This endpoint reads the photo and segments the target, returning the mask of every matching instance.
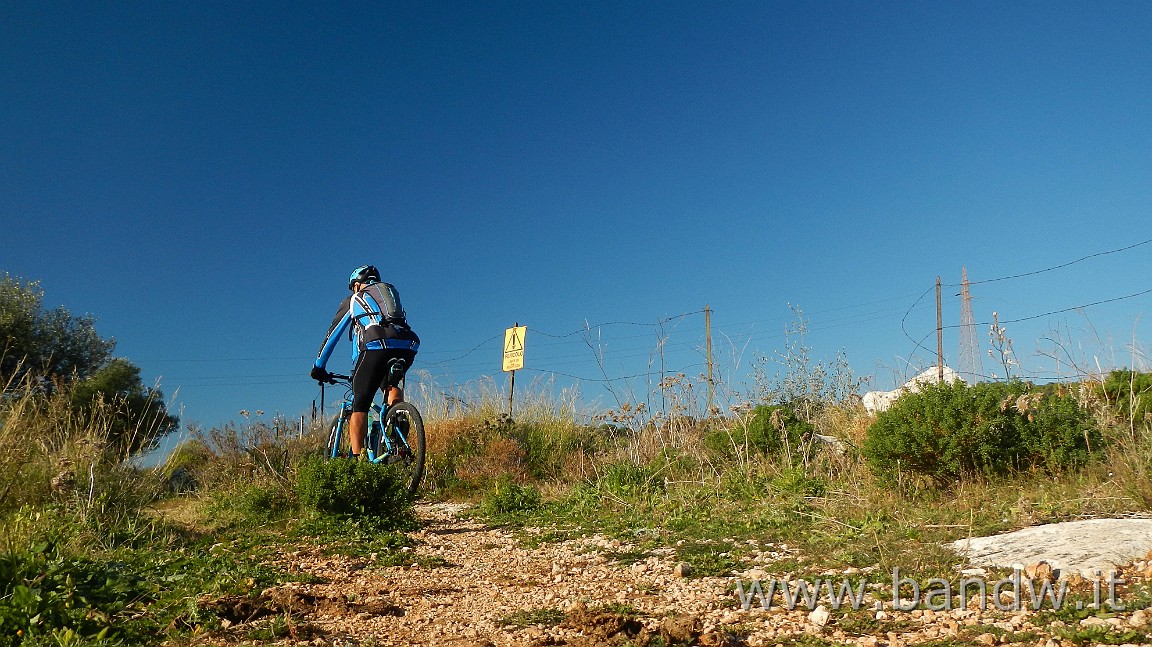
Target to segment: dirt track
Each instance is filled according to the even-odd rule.
[[[294,612],[288,643],[324,645],[615,645],[627,644],[774,645],[805,634],[817,634],[830,642],[865,646],[913,644],[949,638],[958,643],[992,645],[1006,632],[1033,636],[1026,644],[1055,647],[1061,644],[1033,625],[1030,613],[983,612],[972,608],[939,613],[880,611],[878,621],[870,607],[854,617],[867,617],[867,624],[853,627],[846,621],[804,607],[742,610],[734,592],[732,578],[680,578],[672,549],[650,551],[645,559],[625,566],[615,558],[637,548],[596,535],[527,549],[514,534],[460,518],[461,505],[433,504],[418,507],[425,527],[417,533],[412,565],[386,568],[371,567],[364,559],[322,556],[319,550],[285,555],[284,567],[317,575],[325,583],[289,585],[263,592],[264,613]],[[784,577],[770,565],[788,553],[784,546],[751,546],[755,566],[743,574],[747,578]],[[252,609],[234,609],[239,624],[207,641],[222,644],[243,641]],[[1141,628],[1148,620],[1143,611],[1109,620],[1113,629]]]

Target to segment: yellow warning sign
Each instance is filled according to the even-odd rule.
[[[514,371],[523,368],[524,364],[524,344],[526,332],[526,326],[515,326],[506,330],[504,343],[503,362],[503,371]]]

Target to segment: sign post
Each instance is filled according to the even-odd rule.
[[[513,327],[506,329],[504,343],[502,371],[510,372],[509,407],[509,418],[512,414],[515,374],[516,370],[523,368],[524,364],[524,344],[526,333],[526,327],[519,326],[518,321]]]

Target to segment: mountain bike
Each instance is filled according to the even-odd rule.
[[[419,411],[412,403],[400,400],[384,408],[374,400],[368,413],[368,429],[364,447],[369,462],[394,466],[403,471],[410,495],[416,496],[424,471],[426,454],[424,426]],[[331,459],[351,456],[351,442],[347,430],[352,409],[353,395],[350,375],[331,374],[330,383],[346,387],[346,392],[340,410],[329,423],[325,457]]]

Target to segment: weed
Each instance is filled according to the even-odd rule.
[[[188,542],[150,521],[121,532],[119,543],[77,544],[77,538],[92,531],[81,521],[77,522],[74,511],[55,508],[50,516],[24,512],[8,517],[29,541],[23,545],[10,543],[0,555],[0,625],[4,629],[1,645],[18,631],[30,642],[74,644],[152,643],[166,636],[219,624],[215,614],[196,605],[199,596],[246,593],[282,581],[286,578],[249,557],[250,553],[207,538]]]
[[[606,613],[630,617],[639,617],[646,614],[644,614],[633,606],[629,604],[620,602],[613,602],[589,608],[588,612],[593,615]]]
[[[1090,645],[1112,645],[1147,644],[1152,638],[1147,631],[1132,629],[1118,630],[1103,626],[1075,626],[1056,627],[1052,631],[1053,636],[1077,646]]]
[[[841,643],[812,634],[795,634],[787,636],[781,637],[777,639],[777,646],[790,647],[840,647]]]
[[[850,610],[837,617],[836,626],[846,634],[859,636],[876,635],[884,635],[889,632],[901,633],[913,626],[911,621],[907,620],[881,619],[876,618],[874,612],[867,610]]]
[[[578,530],[574,529],[562,529],[552,528],[547,530],[523,534],[520,540],[523,546],[530,549],[535,549],[547,544],[558,543],[566,541],[580,534]]]
[[[506,519],[522,516],[539,508],[541,504],[541,497],[539,491],[531,485],[521,485],[512,481],[510,477],[505,476],[498,481],[489,493],[485,495],[479,507],[480,513],[494,519]]]
[[[650,556],[649,552],[641,550],[624,550],[615,552],[610,551],[603,553],[604,557],[609,560],[621,565],[627,566],[644,561]]]
[[[707,448],[720,455],[739,459],[743,462],[753,455],[784,455],[790,463],[805,462],[811,450],[816,428],[809,422],[800,418],[788,407],[781,405],[766,406],[762,405],[754,408],[748,417],[740,416],[733,425],[719,426],[704,437],[704,443]]]
[[[540,608],[528,610],[520,610],[499,618],[498,625],[522,628],[533,626],[554,626],[559,624],[564,620],[565,616],[561,610],[554,608]]]
[[[393,519],[365,516],[334,515],[314,512],[303,516],[293,528],[291,536],[297,538],[306,538],[312,542],[324,545],[326,553],[360,557],[375,557],[381,566],[408,564],[415,562],[411,555],[401,554],[412,547],[412,541],[395,527]]]
[[[730,544],[693,543],[679,545],[676,550],[676,556],[681,561],[687,562],[691,567],[691,577],[727,577],[748,567],[745,563],[733,555],[733,548]]]

